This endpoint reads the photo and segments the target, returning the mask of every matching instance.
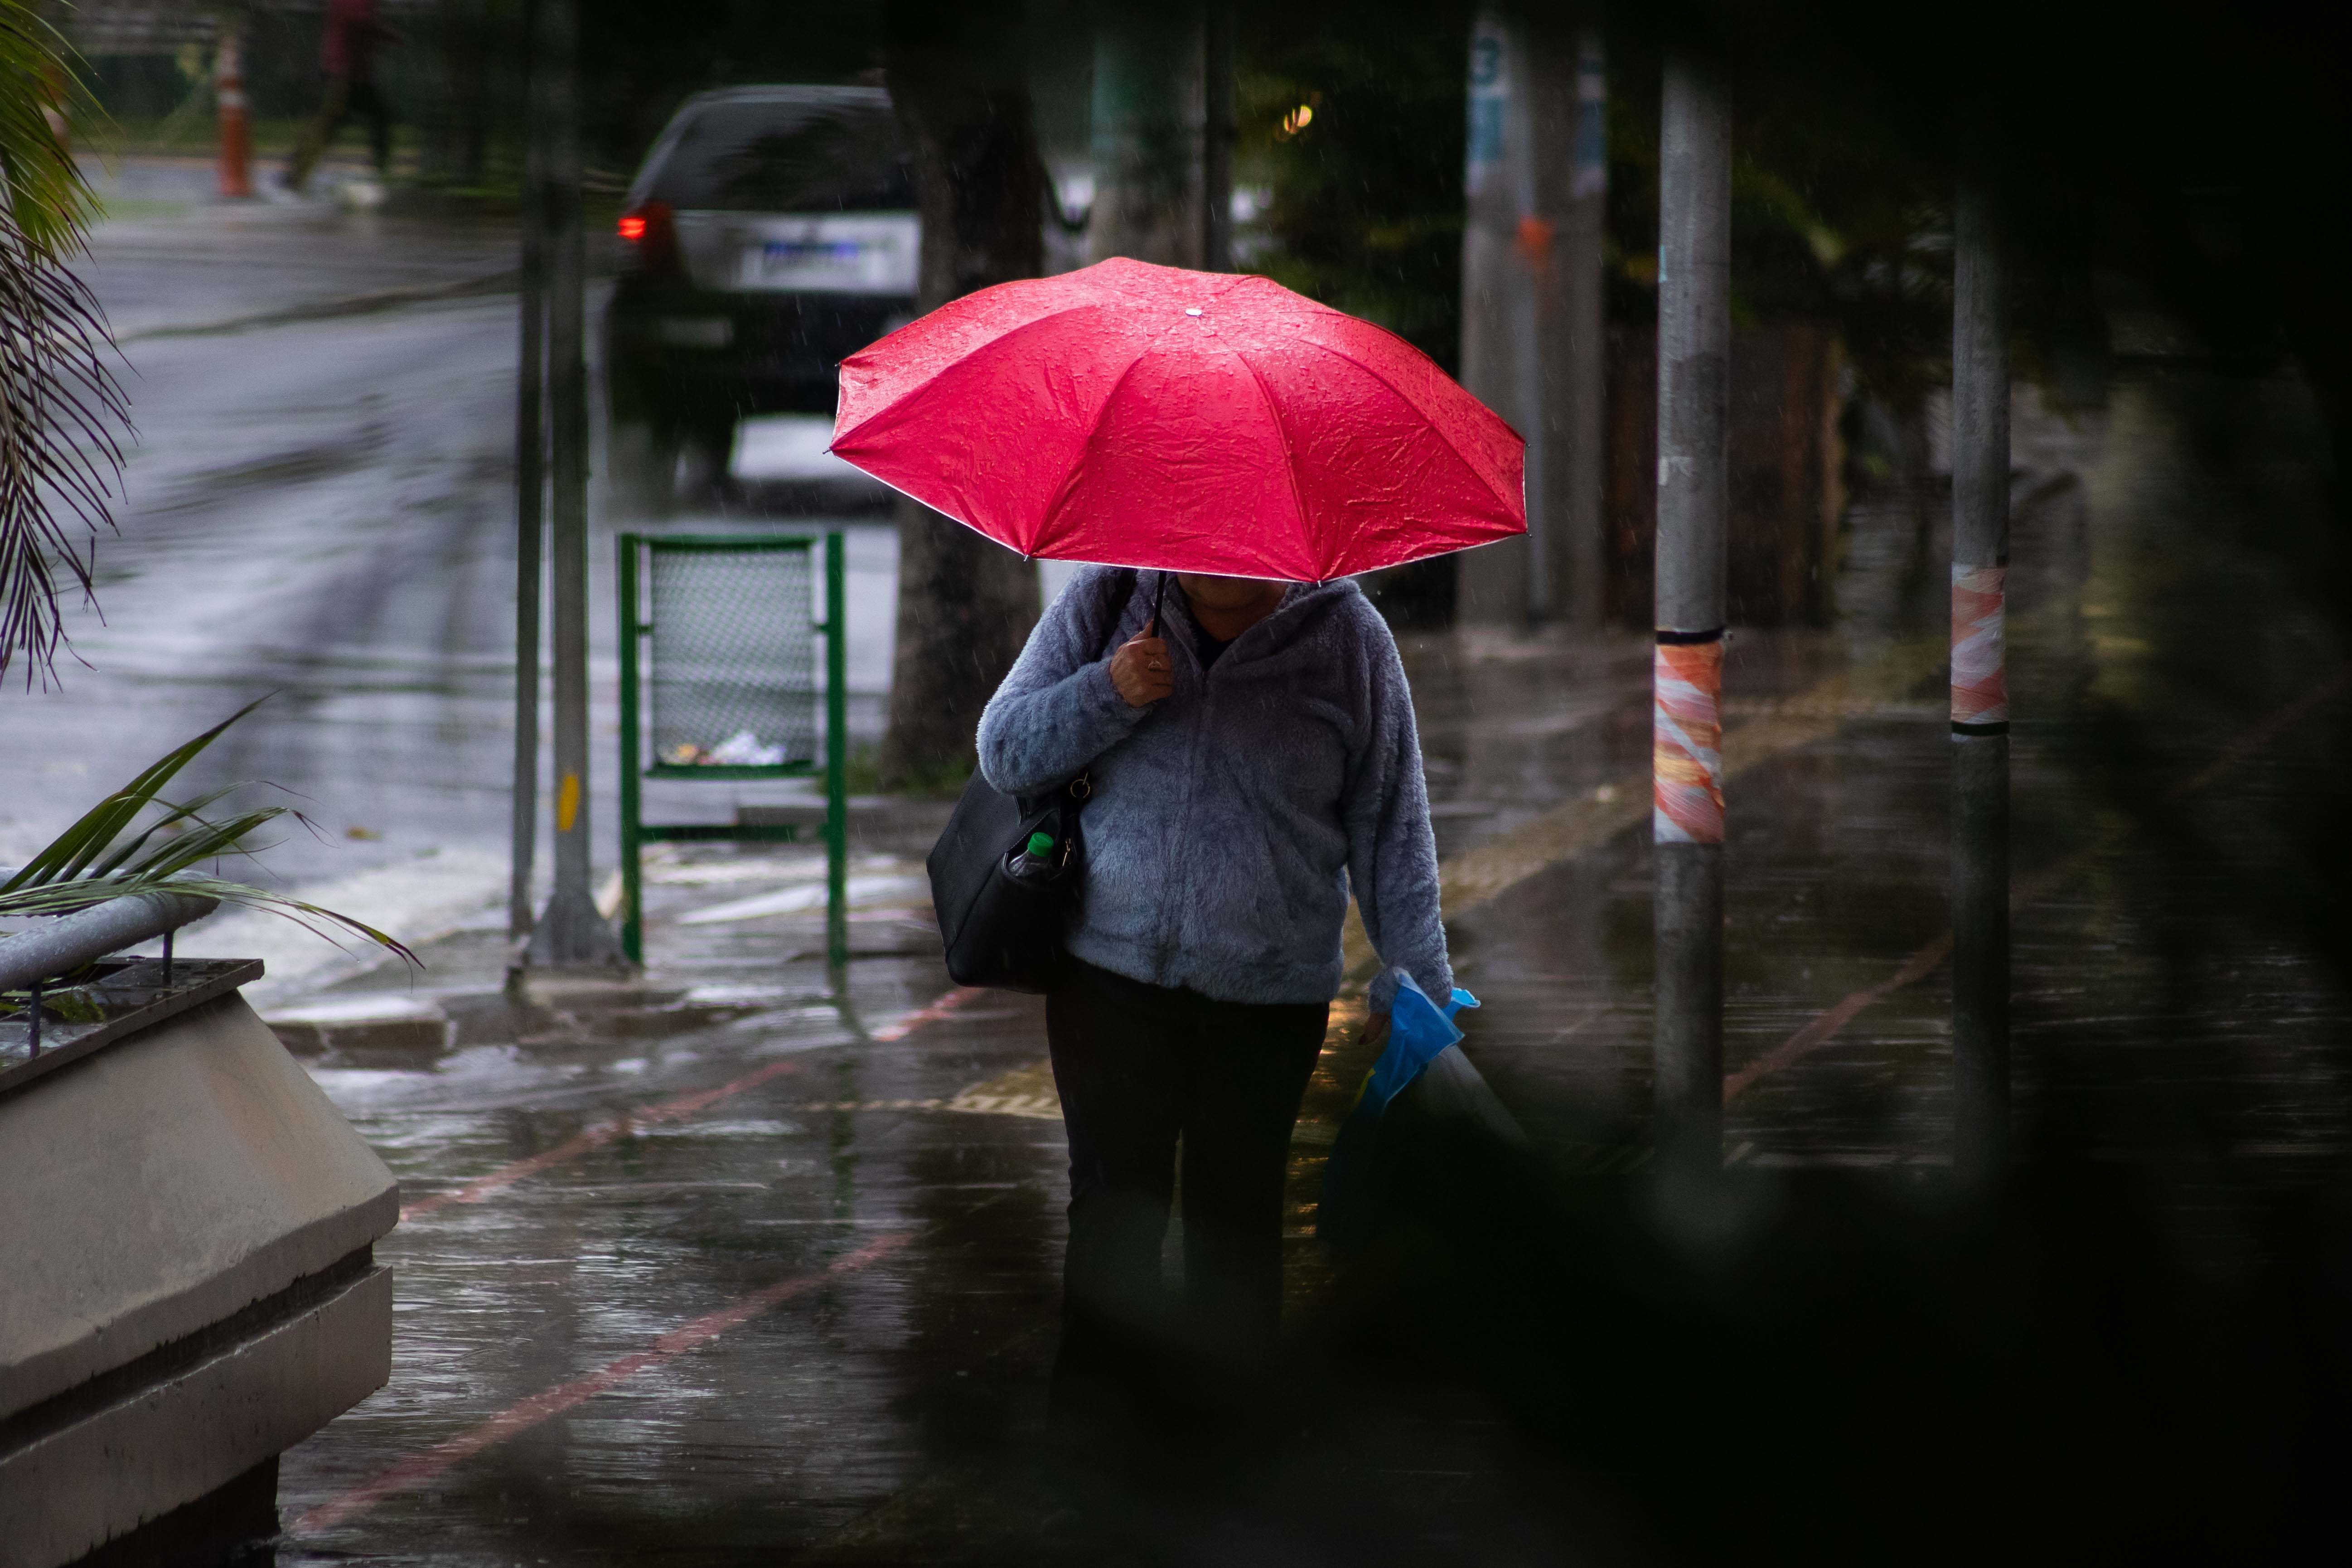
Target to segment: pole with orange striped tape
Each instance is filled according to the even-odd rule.
[[[1721,1163],[1724,805],[1720,742],[1720,698],[1726,609],[1729,319],[1730,129],[1728,86],[1718,62],[1695,51],[1669,56],[1663,80],[1661,129],[1657,518],[1654,709],[1654,1136],[1662,1168],[1670,1176],[1700,1177]]]

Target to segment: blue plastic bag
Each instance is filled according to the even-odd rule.
[[[1369,1187],[1373,1151],[1381,1121],[1390,1103],[1444,1058],[1475,1080],[1475,1074],[1456,1047],[1464,1034],[1453,1020],[1459,1010],[1479,1006],[1476,997],[1458,987],[1442,1010],[1409,976],[1403,978],[1391,1005],[1390,1034],[1353,1110],[1339,1133],[1325,1167],[1318,1205],[1318,1237],[1343,1248],[1360,1245],[1369,1238],[1375,1223]]]

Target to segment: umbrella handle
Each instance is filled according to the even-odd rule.
[[[1155,591],[1152,616],[1147,629],[1154,635],[1158,635],[1159,629],[1158,625],[1160,616],[1165,587],[1169,574],[1163,570],[1159,572]]]

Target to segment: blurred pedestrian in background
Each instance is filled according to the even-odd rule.
[[[1052,1394],[1056,1435],[1091,1459],[1117,1455],[1130,1434],[1171,1439],[1189,1454],[1236,1428],[1246,1432],[1277,1344],[1282,1300],[1282,1201],[1291,1132],[1342,975],[1341,929],[1351,889],[1385,969],[1369,997],[1379,1029],[1404,973],[1434,997],[1451,994],[1433,839],[1410,689],[1390,629],[1350,578],[1315,584],[1087,567],[1042,619],[980,723],[978,757],[992,786],[1023,795],[1089,773],[1083,879],[1064,973],[1047,996],[1047,1032],[1072,1160],[1064,1328]],[[1160,1261],[1181,1140],[1184,1269],[1181,1312],[1163,1310]]]
[[[320,52],[320,64],[325,81],[320,112],[305,132],[286,171],[283,183],[287,190],[299,194],[348,116],[356,113],[366,121],[373,161],[379,178],[388,178],[391,157],[392,120],[389,107],[374,78],[374,56],[378,46],[398,43],[401,36],[380,21],[375,0],[330,0]]]

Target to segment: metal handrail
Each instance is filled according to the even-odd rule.
[[[23,989],[72,971],[121,949],[162,936],[215,911],[219,900],[198,895],[154,891],[119,897],[84,910],[49,919],[41,929],[0,939],[0,991]]]

